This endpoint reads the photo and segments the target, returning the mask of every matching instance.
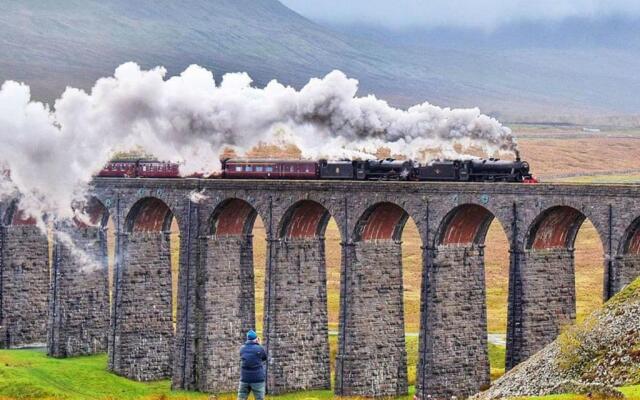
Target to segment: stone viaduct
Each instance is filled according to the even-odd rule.
[[[594,224],[604,248],[604,294],[607,299],[640,273],[640,186],[615,186],[369,182],[116,179],[101,178],[93,181],[93,198],[84,206],[88,218],[59,228],[54,241],[49,275],[47,238],[11,205],[3,205],[0,241],[0,344],[7,348],[47,340],[49,355],[60,357],[108,350],[111,371],[138,381],[172,377],[173,387],[211,392],[235,391],[238,374],[237,350],[245,331],[255,327],[252,225],[258,215],[265,224],[267,247],[263,333],[268,354],[267,385],[269,393],[332,388],[329,353],[324,233],[329,218],[334,217],[341,234],[341,270],[338,348],[333,386],[337,395],[392,396],[407,393],[407,363],[404,326],[401,233],[409,217],[415,221],[422,240],[421,308],[416,392],[420,399],[470,395],[489,385],[484,267],[484,237],[493,218],[499,221],[510,244],[507,367],[511,368],[554,339],[562,326],[575,319],[574,239],[586,217]],[[172,314],[169,227],[174,216],[180,228],[180,272],[175,328]],[[114,286],[109,301],[105,232],[107,219],[112,218],[116,231]]]

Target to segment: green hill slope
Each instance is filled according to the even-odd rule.
[[[580,324],[566,329],[555,341],[496,381],[492,387],[477,398],[482,399],[489,399],[521,396],[544,395],[579,390],[589,391],[593,388],[602,388],[623,386],[640,384],[640,305],[640,277],[606,303],[603,308],[595,312]]]

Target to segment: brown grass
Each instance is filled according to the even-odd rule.
[[[543,178],[567,174],[592,174],[609,173],[617,171],[626,171],[640,168],[637,160],[640,159],[640,138],[618,138],[596,137],[594,138],[566,139],[546,138],[519,139],[519,147],[523,158],[529,162],[534,175]]]

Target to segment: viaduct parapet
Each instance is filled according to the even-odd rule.
[[[108,350],[111,371],[140,381],[171,377],[174,387],[212,392],[234,391],[239,374],[237,352],[245,331],[255,326],[253,246],[252,227],[258,215],[265,225],[267,246],[263,333],[268,354],[267,389],[271,393],[332,387],[329,354],[324,233],[331,216],[340,230],[342,246],[338,346],[333,387],[338,395],[391,396],[407,393],[407,359],[405,347],[401,235],[408,217],[416,223],[422,243],[422,269],[419,350],[416,385],[417,397],[450,398],[470,395],[489,385],[484,267],[484,238],[493,219],[498,219],[510,244],[507,368],[512,368],[558,336],[561,327],[575,319],[574,238],[586,218],[594,224],[604,248],[604,295],[608,298],[640,274],[640,186],[413,183],[409,182],[242,181],[190,179],[95,179],[91,199],[86,207],[91,221],[64,227],[68,235],[54,241],[51,285],[49,279],[46,238],[33,226],[23,224],[5,207],[2,231],[0,344],[13,347],[47,339],[51,356],[64,356]],[[169,227],[174,216],[180,229],[180,246],[177,318],[172,321]],[[115,268],[110,313],[107,309],[105,228],[110,217],[116,229]],[[94,260],[89,267],[66,248],[70,239]],[[46,298],[40,308],[35,292],[46,293],[50,284],[48,324]],[[34,273],[27,281],[21,276]]]

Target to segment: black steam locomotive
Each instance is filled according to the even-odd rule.
[[[351,180],[414,181],[448,181],[471,182],[511,182],[534,183],[538,181],[530,174],[528,162],[521,160],[518,153],[515,161],[494,159],[438,160],[423,164],[408,160],[385,159],[381,160],[348,160],[330,161],[324,160],[316,161],[290,160],[248,159],[227,159],[222,161],[222,172],[220,177],[232,179],[256,179]]]

